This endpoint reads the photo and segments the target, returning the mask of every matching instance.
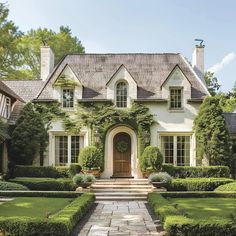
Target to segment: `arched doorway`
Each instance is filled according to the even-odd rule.
[[[116,177],[130,177],[131,175],[131,139],[130,135],[124,132],[120,132],[115,135],[113,141],[113,176]]]

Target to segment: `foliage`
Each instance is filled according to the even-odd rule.
[[[12,177],[29,177],[48,178],[57,178],[64,177],[56,168],[49,166],[32,166],[16,165],[14,168]]]
[[[47,235],[54,236],[67,236],[71,235],[72,230],[78,222],[87,212],[91,207],[95,201],[95,197],[93,194],[85,193],[68,205],[58,213],[47,219],[33,219],[30,217],[11,217],[11,219],[3,217],[0,217],[0,231],[2,231],[8,235],[20,235],[29,236],[34,235],[49,236]]]
[[[62,178],[66,178],[71,177],[69,170],[69,167],[67,166],[55,166],[55,168],[59,173]]]
[[[229,165],[229,156],[230,140],[228,131],[221,107],[219,105],[219,99],[216,97],[206,97],[203,103],[200,107],[199,112],[197,116],[194,121],[194,129],[196,134],[197,144],[197,153],[199,157],[205,156],[209,161],[209,165]]]
[[[54,84],[54,86],[65,87],[74,87],[78,85],[78,82],[74,81],[75,80],[68,79],[64,76],[62,76],[58,78]]]
[[[233,112],[236,108],[236,94],[235,94],[231,92],[227,93],[222,93],[222,92],[217,95],[217,96],[219,99],[219,103],[224,113],[225,112]]]
[[[75,183],[78,187],[81,183],[88,183],[93,182],[95,181],[95,177],[91,174],[76,174],[73,178],[74,185]]]
[[[233,182],[233,180],[228,178],[187,178],[185,179],[173,179],[173,180],[170,185],[167,186],[167,190],[170,191],[212,191],[219,186],[222,185]]]
[[[11,20],[8,20],[8,16],[9,12],[8,7],[5,3],[0,3],[0,77],[3,79],[15,78],[20,76],[20,74],[17,70],[18,67],[21,66],[20,57],[20,51],[18,47],[18,43],[20,38],[22,34]]]
[[[84,148],[80,151],[79,158],[79,162],[82,167],[88,168],[90,169],[96,167],[101,167],[101,159],[102,159],[100,150],[97,147],[93,146],[89,146]]]
[[[231,182],[233,183],[227,183],[229,184],[222,185],[216,188],[214,191],[218,192],[218,191],[222,192],[220,191],[235,191],[236,193],[236,182]]]
[[[149,177],[148,179],[149,181],[150,182],[160,182],[170,184],[172,180],[172,178],[168,173],[164,172],[160,172],[156,173],[152,173]]]
[[[229,167],[225,166],[174,166],[170,164],[163,164],[162,169],[162,171],[164,171],[176,178],[204,178],[202,177],[209,178],[213,178],[211,177],[218,178],[229,178],[230,176],[230,172]]]
[[[80,173],[82,169],[82,167],[80,165],[76,164],[71,164],[69,168],[69,172],[71,177],[75,176],[75,175]]]
[[[28,188],[20,184],[12,183],[10,182],[0,181],[0,191],[16,190],[26,191],[29,190]]]
[[[66,55],[70,53],[84,53],[84,48],[81,43],[77,37],[72,36],[71,29],[68,27],[60,26],[59,32],[55,32],[49,29],[45,28],[32,29],[22,36],[19,43],[19,47],[22,53],[22,59],[24,67],[22,68],[22,72],[24,72],[27,77],[32,79],[39,78],[40,74],[40,48],[43,44],[50,45],[53,50],[55,54],[55,65]]]
[[[213,72],[207,71],[204,76],[207,86],[208,90],[212,96],[216,95],[217,92],[221,86],[219,83],[217,78],[215,77]]]
[[[149,167],[150,167],[155,171],[160,171],[162,166],[163,160],[163,156],[158,147],[153,146],[150,146],[146,147],[140,159],[140,166],[142,171],[148,170],[146,169]]]
[[[195,191],[189,192],[191,191],[185,192],[187,191],[181,192],[182,191],[178,192],[162,192],[161,195],[167,199],[176,198],[235,198],[236,194],[232,192],[224,192],[206,191]],[[201,202],[201,199],[199,199],[199,202]]]
[[[58,179],[50,178],[38,178],[22,177],[18,177],[13,179],[12,179],[9,181],[16,183],[21,184],[27,187],[31,190],[44,191],[74,191],[76,188],[71,179],[67,178],[56,178]]]

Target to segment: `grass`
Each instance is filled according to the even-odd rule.
[[[232,198],[173,198],[169,201],[174,204],[177,204],[177,209],[182,213],[187,213],[187,214],[189,218],[198,219],[206,219],[225,218],[229,218],[231,213],[235,212],[236,200]]]
[[[57,213],[59,211],[69,204],[73,199],[67,198],[54,198],[32,197],[17,197],[12,200],[13,201],[6,202],[0,205],[0,217],[16,217],[21,216],[33,218],[45,218],[49,214],[47,213],[53,214]]]

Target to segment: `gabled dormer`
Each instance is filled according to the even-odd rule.
[[[131,101],[135,99],[137,99],[137,84],[136,82],[130,73],[124,65],[122,64],[118,69],[112,76],[106,85],[107,91],[107,99],[112,100],[117,107],[120,108],[129,108],[131,105]]]
[[[57,78],[55,80],[53,84],[53,95],[54,99],[56,99],[62,104],[62,108],[64,108],[70,110],[74,110],[77,99],[81,99],[82,97],[83,87],[80,81],[71,68],[67,63],[64,68]]]
[[[180,111],[184,109],[185,105],[187,102],[187,100],[191,98],[191,84],[190,82],[183,72],[179,66],[177,64],[168,76],[161,85],[162,100],[163,99],[169,100],[168,101],[168,109],[171,110],[176,111]]]

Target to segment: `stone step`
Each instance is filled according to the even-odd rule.
[[[130,192],[132,193],[128,192],[107,192],[103,193],[99,192],[94,192],[95,196],[123,196],[121,197],[128,196],[147,196],[148,192]]]
[[[97,184],[95,183],[91,185],[91,188],[94,189],[101,189],[101,188],[103,189],[108,188],[115,189],[119,188],[118,189],[120,188],[133,189],[151,189],[154,187],[151,185],[115,185],[111,184],[107,185]]]
[[[114,181],[116,182],[108,181],[96,181],[94,182],[98,185],[150,185],[149,182],[145,181],[147,182],[141,181],[143,182],[135,182],[119,181]]]
[[[98,188],[94,189],[93,187],[93,192],[152,192],[153,190],[153,188],[139,188],[141,189],[135,188],[132,189],[128,188]]]
[[[139,201],[139,200],[143,201],[144,199],[144,201],[148,198],[145,196],[96,196],[96,200],[99,201],[99,200],[101,201],[105,200],[110,201],[123,201],[121,200],[128,201]]]

